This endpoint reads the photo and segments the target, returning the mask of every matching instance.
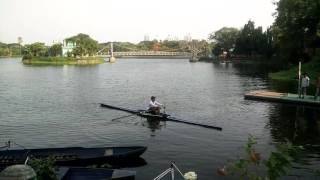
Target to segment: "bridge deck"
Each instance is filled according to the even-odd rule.
[[[131,51],[127,52],[113,52],[113,55],[116,57],[122,57],[139,56],[161,56],[184,57],[191,57],[192,55],[191,53],[187,52],[174,52],[156,51]],[[99,56],[110,56],[110,53],[106,54],[102,54]]]

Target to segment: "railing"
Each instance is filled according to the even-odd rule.
[[[126,52],[113,52],[113,54],[115,57],[132,56],[179,56],[188,57],[192,56],[192,53],[186,52],[175,52],[157,51],[130,51]],[[105,55],[110,55],[109,51],[108,53],[101,54],[102,56]]]

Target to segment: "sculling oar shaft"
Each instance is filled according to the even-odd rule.
[[[186,124],[198,126],[206,128],[214,129],[217,130],[222,131],[222,129],[223,128],[219,127],[208,125],[198,123],[192,122],[187,121],[174,118],[169,117],[167,120],[168,121],[176,122],[180,123],[184,123]]]
[[[103,107],[111,109],[119,110],[135,114],[139,113],[141,111],[135,110],[133,110],[125,108],[113,106],[105,104],[100,104],[101,107]]]
[[[137,115],[135,114],[129,114],[131,115],[127,115],[119,117],[112,119],[110,120],[113,121],[125,118]]]

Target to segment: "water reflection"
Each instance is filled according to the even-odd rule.
[[[302,145],[309,144],[320,144],[320,109],[301,106],[290,106],[282,104],[276,104],[276,106],[270,109],[270,128],[271,134],[275,142],[285,142],[283,141],[288,140],[296,144]]]
[[[162,127],[166,127],[166,122],[164,121],[160,121],[159,119],[155,118],[146,118],[147,120],[143,123],[143,127],[144,126],[148,127],[151,131],[151,136],[155,136],[156,134],[156,130],[161,130]]]
[[[280,92],[297,93],[298,89],[297,86],[298,88],[298,81],[296,80],[288,81],[284,81],[270,80],[270,85],[271,89],[279,92]],[[309,88],[309,90],[311,89],[313,88]],[[308,92],[311,93],[311,92],[312,91]]]
[[[307,179],[314,179],[314,170],[319,169],[318,161],[320,160],[320,109],[301,106],[290,106],[282,104],[276,104],[274,108],[270,109],[270,119],[269,123],[271,135],[272,139],[273,138],[272,142],[285,142],[287,141],[291,142],[295,145],[302,145],[304,148],[300,154],[293,167],[294,171],[291,172],[291,176],[295,176],[296,177],[301,176]]]
[[[265,65],[227,63],[218,64],[204,63],[191,63],[187,60],[161,59],[121,59],[115,64],[103,64],[98,66],[82,67],[77,66],[59,67],[38,67],[22,65],[20,60],[0,61],[0,139],[12,139],[31,148],[58,147],[62,144],[70,146],[126,146],[137,145],[148,146],[148,150],[143,156],[149,164],[138,169],[137,179],[151,179],[163,169],[167,168],[168,162],[175,160],[185,169],[191,169],[197,172],[199,179],[217,179],[214,169],[224,163],[230,156],[234,157],[243,146],[249,133],[261,137],[261,142],[283,142],[285,138],[297,144],[313,143],[312,148],[308,147],[311,153],[304,153],[307,160],[319,166],[319,155],[312,152],[320,152],[315,146],[319,144],[318,112],[312,113],[307,110],[298,110],[294,107],[271,103],[252,102],[243,99],[243,93],[255,89],[271,89],[268,83],[267,69]],[[116,120],[110,119],[128,115],[122,112],[105,110],[96,107],[96,103],[105,102],[126,107],[136,107],[144,102],[148,94],[154,94],[170,105],[170,111],[174,112],[174,116],[184,119],[189,119],[206,124],[216,124],[225,128],[222,132],[210,131],[202,128],[187,126],[175,123],[169,123],[170,128],[166,128],[165,122],[150,120],[134,116]],[[273,144],[266,144],[265,150],[269,150],[274,148]],[[313,118],[317,121],[306,121]]]
[[[117,169],[124,168],[130,168],[141,167],[147,165],[147,164],[146,160],[140,157],[138,158],[128,160],[118,161],[120,160],[114,161],[110,161],[101,165],[97,165],[98,167],[109,168]]]
[[[233,63],[231,62],[215,62],[212,64],[216,67],[228,69],[228,68],[232,68],[233,67]]]
[[[242,76],[255,77],[267,77],[268,73],[271,70],[265,64],[261,63],[240,63],[235,62],[234,64],[233,62],[233,66]]]

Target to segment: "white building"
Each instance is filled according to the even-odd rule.
[[[76,47],[76,43],[71,41],[64,40],[63,42],[62,49],[62,56],[66,57],[68,56],[68,52],[72,52],[72,50]]]

